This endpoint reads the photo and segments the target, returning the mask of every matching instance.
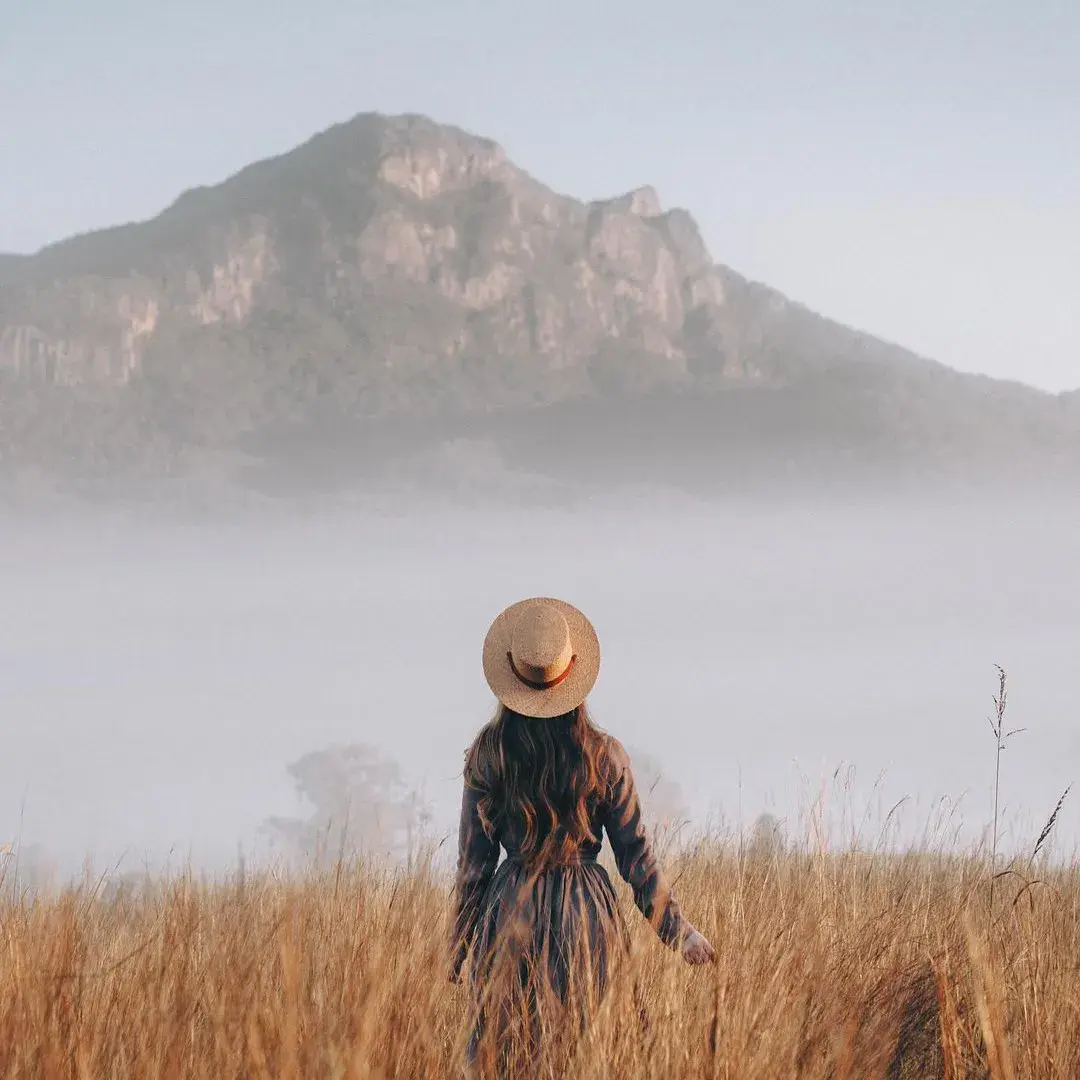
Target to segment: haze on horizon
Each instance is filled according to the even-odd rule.
[[[269,853],[260,827],[270,815],[302,813],[285,768],[304,754],[338,744],[369,743],[396,760],[433,803],[435,837],[453,837],[463,750],[494,708],[479,665],[483,633],[500,607],[523,595],[553,593],[580,603],[599,628],[605,664],[591,704],[599,724],[654,760],[683,791],[694,830],[712,822],[746,826],[763,810],[783,819],[792,838],[803,837],[810,805],[825,791],[828,820],[862,826],[862,844],[876,844],[893,805],[904,842],[977,843],[990,819],[994,743],[986,726],[999,663],[1010,672],[1010,726],[1021,727],[1003,762],[1005,850],[1027,849],[1080,764],[1073,698],[1080,587],[1074,560],[1080,503],[1002,515],[1000,506],[834,499],[716,505],[628,490],[577,507],[480,511],[417,503],[392,516],[310,515],[283,523],[186,527],[92,520],[58,529],[24,522],[0,525],[5,557],[0,562],[0,700],[5,722],[0,769],[0,824],[72,872],[91,854],[98,868],[172,864],[212,870],[234,866],[238,842],[260,857]],[[1067,856],[1080,839],[1076,805],[1067,799],[1054,837],[1055,850]]]
[[[188,187],[216,183],[253,160],[283,152],[331,124],[363,111],[419,112],[499,140],[518,163],[571,195],[593,199],[652,183],[666,206],[684,206],[698,218],[715,259],[821,312],[956,367],[1060,390],[1080,385],[1080,259],[1080,130],[1074,120],[1080,109],[1080,8],[1066,3],[910,4],[863,9],[846,3],[730,5],[668,4],[662,18],[641,2],[609,7],[557,4],[512,11],[495,3],[340,5],[315,0],[289,16],[243,1],[223,9],[198,0],[179,9],[145,9],[107,0],[90,11],[64,0],[6,10],[0,21],[0,105],[6,148],[0,163],[0,251],[28,252],[74,233],[156,214]]]

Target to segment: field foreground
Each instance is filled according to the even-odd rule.
[[[1080,1078],[1080,876],[1073,872],[999,877],[990,921],[988,867],[980,860],[855,854],[742,856],[703,848],[672,865],[682,905],[718,947],[719,963],[693,970],[658,944],[635,911],[627,907],[636,942],[632,974],[615,985],[590,1031],[557,1072],[571,1080],[701,1077],[734,1078]],[[90,887],[48,898],[0,900],[0,1074],[9,1078],[357,1078],[459,1077],[468,993],[444,977],[449,882],[430,871],[381,873],[358,868],[290,881],[267,876],[211,886],[185,878],[105,900]]]

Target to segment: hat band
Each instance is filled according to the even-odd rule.
[[[572,656],[564,671],[554,679],[542,682],[530,680],[519,671],[513,659],[512,653],[508,651],[506,655],[511,668],[517,679],[525,685],[536,690],[548,690],[560,684],[570,675],[576,661],[576,654]]]

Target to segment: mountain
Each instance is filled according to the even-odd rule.
[[[374,473],[478,476],[522,472],[565,480],[653,480],[696,485],[775,477],[995,475],[1006,467],[1071,478],[1080,455],[1080,421],[1074,404],[1020,385],[964,375],[826,319],[713,261],[691,215],[664,209],[651,187],[589,204],[556,193],[514,165],[496,143],[421,117],[367,114],[327,130],[288,154],[252,165],[218,186],[189,191],[155,219],[68,239],[27,257],[0,257],[0,471],[65,484],[151,485],[196,475],[273,490],[359,483]]]
[[[26,256],[9,254],[0,252],[0,288],[9,281],[15,282],[27,260]]]

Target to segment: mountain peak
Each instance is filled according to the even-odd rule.
[[[938,424],[974,384],[954,374],[947,380],[906,352],[830,322],[714,263],[691,214],[665,208],[650,185],[589,204],[558,194],[516,166],[498,143],[420,116],[367,113],[327,129],[288,153],[249,166],[220,184],[188,191],[157,218],[63,241],[30,258],[0,258],[0,471],[10,463],[91,472],[130,468],[182,472],[191,456],[220,455],[274,430],[344,425],[351,430],[388,418],[476,415],[633,393],[708,392],[739,387],[794,394],[810,409],[827,411],[843,399],[842,429],[894,423],[892,402],[906,394]],[[1030,412],[1030,396],[999,392]],[[988,400],[981,386],[971,400]]]
[[[593,357],[613,377],[679,378],[702,348],[715,353],[721,337],[723,290],[691,218],[665,215],[654,188],[641,187],[613,199],[584,204],[556,194],[517,168],[497,143],[423,117],[364,114],[321,133],[294,151],[250,166],[219,185],[188,191],[154,221],[105,231],[54,246],[11,270],[0,304],[0,369],[21,380],[56,385],[123,385],[152,371],[158,379],[172,379],[171,349],[201,328],[230,327],[273,339],[270,350],[283,348],[301,310],[321,324],[326,349],[340,349],[352,337],[349,363],[403,372],[436,364],[529,363],[529,381],[545,381],[556,396],[588,387]],[[614,354],[638,356],[636,366],[610,360]]]
[[[657,191],[651,186],[644,186],[632,190],[621,196],[606,200],[596,201],[591,205],[601,209],[611,209],[619,212],[647,218],[657,217],[661,215],[663,211]]]

